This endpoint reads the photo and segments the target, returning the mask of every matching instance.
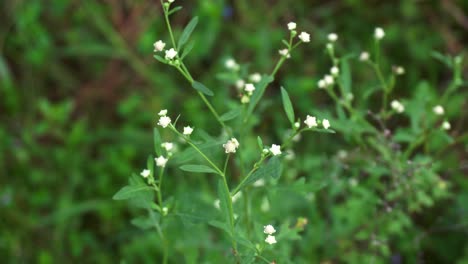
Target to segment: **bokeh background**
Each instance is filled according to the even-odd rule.
[[[152,150],[152,128],[156,120],[155,113],[166,107],[172,113],[181,113],[185,119],[209,131],[218,131],[217,126],[189,85],[172,69],[153,59],[153,42],[159,39],[168,40],[159,1],[137,0],[78,1],[74,0],[7,0],[0,3],[0,258],[7,263],[116,263],[123,259],[134,259],[138,263],[155,263],[154,241],[129,223],[133,213],[126,204],[111,200],[114,193],[126,184],[128,177],[145,166],[147,156]],[[317,80],[331,67],[324,50],[327,33],[339,33],[339,46],[342,52],[358,52],[371,46],[373,28],[380,25],[387,32],[383,49],[389,62],[406,67],[406,74],[396,88],[397,96],[404,97],[411,93],[416,80],[425,79],[439,87],[449,82],[451,73],[431,56],[433,51],[454,55],[466,51],[468,40],[468,1],[444,0],[395,1],[365,0],[296,1],[200,0],[186,1],[176,0],[184,8],[171,18],[177,33],[195,15],[199,16],[199,24],[193,36],[197,43],[186,63],[196,77],[217,92],[231,88],[220,85],[215,75],[223,70],[223,62],[232,56],[238,63],[248,63],[250,71],[265,73],[270,71],[276,60],[287,22],[296,21],[300,29],[310,31],[312,38],[310,45],[303,46],[279,73],[278,79],[289,86],[291,98],[303,98],[293,103],[304,113],[312,106],[326,107],[333,104],[324,93],[314,93]],[[453,229],[434,232],[425,247],[425,254],[435,263],[451,263],[463,259],[468,260],[466,218]],[[441,214],[467,216],[468,186],[466,177],[460,177],[453,187],[456,199],[436,205],[428,215]],[[466,145],[461,145],[456,164],[466,176],[468,172]],[[267,133],[279,124],[275,115],[264,120],[261,131]],[[213,105],[222,109],[224,105],[223,96],[213,97]],[[335,141],[327,139],[315,151],[320,151]],[[171,189],[183,188],[172,182]],[[278,89],[268,93],[278,94]]]

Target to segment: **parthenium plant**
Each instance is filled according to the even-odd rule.
[[[114,200],[130,199],[135,206],[147,209],[147,216],[134,219],[132,223],[144,229],[154,228],[160,237],[162,252],[162,263],[168,263],[175,252],[176,239],[164,229],[173,217],[188,217],[185,213],[179,212],[176,203],[166,191],[164,183],[173,179],[164,177],[173,160],[195,160],[199,163],[183,163],[178,169],[191,173],[215,174],[218,180],[216,188],[217,198],[212,202],[219,213],[203,217],[204,222],[223,231],[231,246],[224,249],[226,257],[237,263],[274,263],[280,259],[289,259],[293,257],[277,256],[275,248],[284,241],[299,239],[298,233],[304,230],[308,220],[301,217],[292,225],[285,222],[276,227],[271,224],[279,220],[273,219],[266,223],[257,223],[252,214],[254,188],[264,186],[270,177],[277,182],[282,173],[282,163],[293,155],[292,148],[304,131],[334,133],[329,120],[306,113],[304,119],[297,118],[286,88],[280,87],[283,109],[290,124],[289,131],[282,141],[265,145],[261,136],[254,135],[252,117],[267,88],[271,85],[279,69],[301,44],[310,42],[310,35],[306,32],[298,32],[296,22],[287,23],[290,38],[283,40],[284,48],[279,50],[277,63],[269,74],[247,74],[233,58],[225,62],[226,72],[222,77],[236,87],[239,99],[236,106],[222,114],[210,102],[209,98],[215,96],[214,92],[197,80],[197,76],[192,75],[184,60],[192,50],[195,42],[190,42],[190,37],[198,22],[196,17],[190,21],[178,38],[174,35],[169,18],[182,7],[173,7],[173,0],[166,2],[161,1],[170,41],[157,40],[154,44],[155,59],[176,69],[194,89],[221,128],[221,134],[216,137],[210,136],[195,124],[185,123],[183,117],[172,115],[165,109],[159,112],[154,132],[154,146],[156,158],[149,156],[146,167],[139,176],[133,175],[128,184],[115,194]],[[422,206],[430,206],[436,199],[445,197],[447,185],[427,163],[432,159],[430,155],[416,156],[415,151],[427,142],[432,135],[431,128],[438,126],[445,132],[451,129],[450,123],[444,116],[444,107],[438,104],[433,106],[434,116],[424,124],[425,128],[420,134],[414,135],[416,139],[395,149],[398,139],[386,125],[395,115],[406,112],[405,104],[396,99],[390,101],[398,76],[406,73],[403,67],[395,66],[389,78],[385,77],[380,60],[380,43],[386,34],[382,28],[376,28],[374,34],[375,47],[372,55],[364,50],[357,59],[371,67],[379,83],[376,89],[382,96],[380,111],[363,111],[358,107],[361,102],[352,94],[349,61],[353,56],[339,56],[335,44],[338,40],[338,35],[334,33],[329,34],[326,50],[331,60],[331,71],[318,81],[317,87],[324,90],[336,103],[338,116],[335,123],[337,130],[348,134],[350,149],[358,149],[363,153],[350,158],[346,151],[339,152],[337,166],[356,164],[357,172],[351,171],[350,186],[357,186],[360,173],[369,173],[371,180],[386,182],[368,189],[369,197],[374,197],[372,215],[376,223],[388,221],[392,216],[386,214],[394,210],[404,215],[413,210],[420,210]],[[365,241],[382,246],[382,253],[372,253],[373,257],[380,254],[385,256],[387,231],[378,232],[375,224],[359,226]],[[441,103],[462,84],[460,71],[461,57],[454,60],[455,77],[451,87],[442,97]],[[162,141],[160,130],[170,131],[182,144]],[[292,184],[303,189],[304,181],[300,179]],[[259,147],[255,150],[246,142],[256,141]],[[267,200],[262,200],[262,211],[270,206]],[[234,206],[241,196],[244,206]],[[439,187],[436,193],[430,190],[434,184]],[[316,189],[306,191],[311,198]],[[252,162],[252,153],[256,153],[256,160]],[[360,129],[348,130],[349,127],[360,127]],[[408,162],[413,157],[415,162]]]

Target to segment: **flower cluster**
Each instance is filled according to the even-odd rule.
[[[401,113],[404,112],[405,108],[403,104],[397,100],[393,100],[391,103],[391,108],[397,112],[397,113]]]
[[[296,32],[297,26],[298,25],[294,22],[289,22],[287,25],[287,27],[290,32],[291,36],[291,41],[297,34],[300,41],[300,42],[309,43],[310,41],[310,34],[304,31],[302,31],[299,35],[297,31]],[[281,49],[278,51],[280,55],[286,58],[290,58],[290,54],[291,48],[288,44],[288,48],[282,49]]]
[[[264,227],[264,234],[267,234],[267,236],[265,240],[265,242],[271,245],[277,243],[275,236],[272,235],[276,232],[276,231],[274,227],[271,225],[267,225],[265,226]]]
[[[239,146],[239,142],[234,138],[232,138],[229,140],[224,144],[223,145],[224,150],[225,148],[225,153],[236,153],[236,151]]]
[[[169,112],[165,109],[163,110],[162,110],[157,114],[160,116],[157,125],[161,126],[161,127],[165,128],[172,123],[170,117],[167,116],[167,112]]]
[[[318,127],[318,122],[316,117],[314,116],[307,115],[305,120],[304,121],[305,125],[309,128],[313,128]],[[323,128],[327,129],[331,126],[329,120],[327,119],[323,119],[320,123],[322,124]]]
[[[318,87],[323,89],[328,87],[332,87],[335,82],[335,78],[337,78],[339,74],[339,68],[335,66],[333,66],[330,70],[330,74],[326,74],[323,78],[318,81]]]

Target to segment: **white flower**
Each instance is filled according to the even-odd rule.
[[[306,120],[304,122],[308,128],[316,127],[318,126],[317,122],[316,117],[308,115],[307,114]]]
[[[193,131],[193,128],[189,127],[191,126],[187,126],[183,128],[183,134],[189,136],[187,135],[191,135]]]
[[[375,27],[374,33],[374,37],[378,40],[382,39],[385,35],[385,33],[383,29],[379,27],[377,27],[376,29]]]
[[[258,180],[253,183],[253,186],[256,187],[261,187],[265,185],[265,180],[266,179],[262,178]]]
[[[161,156],[156,158],[155,157],[156,166],[161,167],[165,167],[166,163],[167,163],[168,159],[164,158],[166,157]]]
[[[165,57],[167,60],[171,60],[175,58],[177,54],[177,51],[172,48],[170,49],[165,51]]]
[[[330,71],[332,75],[336,76],[337,75],[339,74],[339,68],[335,66],[333,67],[332,67]]]
[[[326,83],[325,80],[322,79],[318,81],[318,87],[321,88],[325,88],[326,87]]]
[[[158,114],[160,116],[166,116],[168,112],[168,110],[166,109],[161,110]]]
[[[300,128],[300,123],[299,122],[296,122],[295,121],[294,126],[296,129]]]
[[[164,128],[165,128],[171,123],[171,119],[169,117],[165,116],[161,116],[159,119],[158,123],[157,124]]]
[[[150,170],[146,169],[144,169],[140,174],[142,177],[147,178],[150,174]]]
[[[235,85],[238,90],[242,89],[244,86],[245,85],[245,81],[241,79],[240,79],[236,81]]]
[[[275,238],[275,236],[268,235],[266,239],[265,238],[265,242],[271,245],[272,244],[278,243],[277,242]]]
[[[291,22],[287,24],[288,28],[288,30],[295,30],[296,28],[296,23],[292,22]]]
[[[391,103],[391,108],[395,110],[396,112],[400,113],[404,112],[405,109],[403,104],[402,104],[398,101],[397,100],[393,100]]]
[[[450,130],[451,129],[451,125],[448,121],[444,121],[442,124],[442,128],[445,130]]]
[[[225,143],[227,144],[223,144],[224,150],[225,148],[225,153],[236,153],[237,148],[239,147],[239,143],[238,142],[235,138],[232,138]]]
[[[440,105],[438,105],[433,108],[433,112],[437,115],[443,115],[444,113],[444,108]]]
[[[370,56],[368,52],[364,51],[362,52],[361,53],[359,59],[361,61],[365,61],[369,60],[369,58]]]
[[[268,225],[264,226],[264,231],[262,231],[266,234],[271,235],[275,233],[276,232],[275,228],[271,225]]]
[[[174,144],[170,142],[165,142],[160,145],[165,149],[167,150],[165,151],[170,151],[174,148]]]
[[[330,127],[330,123],[328,119],[323,119],[322,124],[322,126],[326,129],[328,129]]]
[[[249,83],[247,83],[246,85],[245,83],[245,87],[244,89],[249,95],[253,95],[252,94],[255,89],[255,86],[253,84]]]
[[[254,73],[249,76],[249,77],[252,82],[256,83],[260,82],[262,77],[260,73]]]
[[[310,42],[310,34],[309,34],[305,32],[301,32],[299,36],[299,39],[306,43],[309,42]]]
[[[403,67],[399,66],[395,67],[394,68],[394,72],[398,75],[403,75],[405,73],[405,69]]]
[[[232,70],[236,70],[240,67],[239,66],[234,59],[231,58],[231,59],[226,60],[225,65],[226,68]]]
[[[285,58],[290,58],[289,50],[287,49],[281,49],[283,50],[279,50],[279,54],[282,56],[287,57]]]
[[[326,86],[331,85],[335,84],[334,83],[334,81],[333,76],[329,75],[325,75],[324,77],[324,81],[326,85]]]
[[[158,52],[164,50],[165,45],[166,45],[163,41],[159,40],[155,42],[154,45],[154,52]]]
[[[274,156],[279,155],[282,153],[280,149],[281,146],[280,145],[272,144],[271,148],[269,150]]]
[[[331,42],[333,42],[337,41],[338,37],[339,36],[335,33],[331,33],[329,34],[328,35],[328,40]]]
[[[168,0],[169,3],[172,3],[176,0]]]

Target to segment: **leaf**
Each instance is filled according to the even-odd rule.
[[[263,95],[269,83],[270,83],[275,79],[271,76],[263,76],[260,82],[258,83],[256,88],[251,98],[247,111],[246,117],[244,121],[245,122],[247,121],[251,114]]]
[[[257,137],[257,142],[261,152],[262,150],[263,152],[264,147],[262,139],[261,140],[260,136]]]
[[[230,231],[229,226],[225,225],[227,224],[216,220],[211,220],[213,221],[209,221],[208,224],[215,227],[225,231],[226,233],[230,234]]]
[[[167,61],[162,57],[158,55],[154,55],[154,58],[159,61],[165,64],[167,64]]]
[[[172,15],[173,14],[182,9],[182,6],[177,6],[175,7],[168,12],[168,16]]]
[[[190,36],[195,28],[198,22],[198,17],[194,17],[188,24],[183,31],[179,39],[177,47],[178,50],[189,40]]]
[[[147,169],[151,170],[150,171],[150,175],[151,173],[150,177],[154,177],[154,167],[155,163],[154,158],[152,155],[149,155],[147,159]]]
[[[218,195],[220,199],[220,208],[225,220],[229,225],[227,226],[233,226],[234,223],[231,222],[230,212],[229,209],[229,205],[232,203],[230,194],[228,190],[226,190],[224,183],[222,179],[221,178],[218,182]],[[231,234],[231,232],[228,233]]]
[[[114,200],[122,200],[129,199],[135,197],[141,193],[142,192],[150,192],[154,190],[150,187],[145,185],[141,185],[133,186],[129,185],[125,186],[116,193],[113,197]]]
[[[282,87],[281,88],[282,100],[284,109],[287,116],[292,125],[293,124],[294,124],[295,117],[294,112],[294,110],[289,96],[286,90]]]
[[[271,158],[270,159],[266,164],[262,166],[257,170],[249,176],[249,178],[244,181],[240,186],[236,188],[240,191],[248,185],[258,180],[267,176],[271,176],[273,179],[277,179],[280,177],[282,169],[281,163],[278,156],[277,158],[276,156]]]
[[[162,154],[161,139],[161,138],[160,134],[158,130],[155,126],[153,136],[154,141],[154,145],[155,153],[159,156],[163,155]]]
[[[193,48],[195,44],[195,42],[193,41],[191,42],[189,42],[185,47],[182,53],[182,55],[180,59],[182,60],[190,53]]]
[[[131,222],[134,225],[144,230],[151,229],[149,228],[153,227],[152,219],[147,217],[139,217],[132,219]]]
[[[341,67],[341,75],[340,73],[342,88],[343,86],[343,91],[341,91],[345,93],[342,95],[346,97],[350,92],[351,94],[352,89],[351,84],[352,86],[352,79],[351,72],[348,60],[342,60]]]
[[[209,96],[213,96],[214,94],[211,90],[201,83],[196,81],[193,81],[192,83],[192,87],[198,91],[204,94]]]
[[[241,113],[241,109],[240,108],[236,108],[221,115],[220,120],[222,121],[226,121],[231,120],[235,118]]]
[[[181,170],[189,172],[202,173],[212,173],[217,174],[219,173],[215,170],[207,166],[203,165],[184,165],[180,167]]]

